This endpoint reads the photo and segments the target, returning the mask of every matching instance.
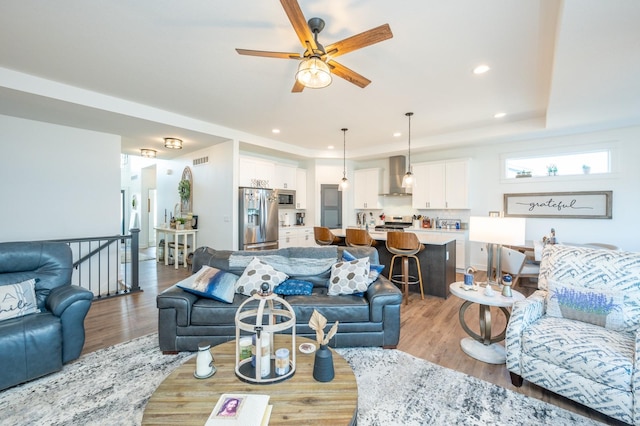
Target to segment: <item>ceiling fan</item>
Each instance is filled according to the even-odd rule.
[[[388,39],[393,37],[389,24],[385,24],[329,45],[325,48],[317,39],[318,35],[325,26],[325,22],[320,18],[312,18],[307,22],[296,0],[280,0],[283,7],[302,45],[305,49],[303,54],[294,53],[236,49],[239,54],[244,55],[299,60],[300,62],[292,92],[301,92],[305,87],[316,88],[327,87],[331,82],[331,74],[338,76],[362,88],[366,87],[371,81],[354,71],[335,61],[334,58],[350,52]]]

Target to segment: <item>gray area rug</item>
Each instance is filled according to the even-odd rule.
[[[594,425],[598,423],[568,411],[395,350],[385,350],[377,348],[349,348],[338,350],[354,369],[359,389],[358,425],[553,425]],[[140,425],[145,404],[158,385],[175,369],[194,354],[162,355],[157,346],[157,334],[152,334],[89,354],[66,366],[61,372],[0,392],[0,425]]]

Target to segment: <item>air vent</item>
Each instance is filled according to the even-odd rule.
[[[207,156],[199,158],[193,160],[193,166],[196,166],[208,163],[209,161],[209,157]]]

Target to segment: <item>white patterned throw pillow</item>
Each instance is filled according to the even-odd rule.
[[[547,315],[555,317],[565,318],[589,323],[614,330],[623,330],[624,326],[625,312],[623,301],[623,294],[614,290],[591,289],[564,283],[553,280],[548,280],[548,292],[546,300],[547,306]]]
[[[0,320],[2,320],[19,317],[33,313],[41,312],[38,308],[35,293],[35,287],[36,279],[31,279],[19,283],[0,286]]]
[[[333,265],[331,271],[331,275],[329,281],[328,295],[347,295],[367,291],[369,284],[369,276],[370,266],[369,257],[365,258],[339,262]]]
[[[247,296],[251,296],[256,292],[261,290],[261,286],[264,282],[268,283],[270,287],[270,291],[273,291],[275,287],[287,279],[288,275],[282,272],[277,271],[273,267],[256,257],[254,257],[245,269],[242,275],[236,283],[236,292]]]

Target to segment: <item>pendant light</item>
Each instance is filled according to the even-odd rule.
[[[408,112],[405,114],[408,118],[408,158],[408,162],[407,171],[402,180],[402,188],[411,188],[414,183],[414,178],[413,174],[411,170],[411,145],[410,147],[411,139],[411,117],[413,114],[413,112]]]
[[[343,134],[343,177],[340,182],[338,189],[340,191],[346,190],[348,187],[348,180],[346,177],[346,134],[347,128],[342,128]]]

